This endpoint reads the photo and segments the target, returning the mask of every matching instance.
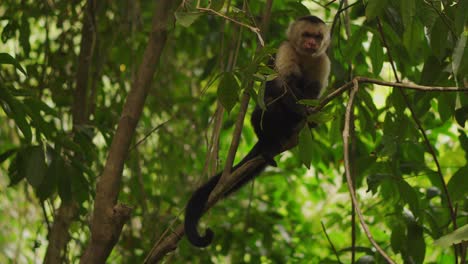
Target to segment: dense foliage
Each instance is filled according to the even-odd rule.
[[[210,176],[209,169],[222,170],[240,107],[239,100],[244,91],[251,95],[249,110],[261,99],[264,80],[276,76],[265,64],[283,39],[287,25],[296,17],[313,14],[323,18],[332,29],[332,73],[327,94],[358,76],[388,81],[443,87],[468,87],[468,59],[467,40],[468,0],[436,0],[274,1],[268,30],[261,32],[266,47],[260,47],[260,37],[246,26],[259,27],[266,1],[216,0],[199,4],[212,10],[197,9],[197,1],[182,1],[175,14],[177,22],[172,25],[125,162],[118,200],[134,209],[108,261],[112,263],[142,262],[152,247],[167,230],[180,223],[184,206],[192,191]],[[51,241],[58,238],[49,234],[67,207],[71,212],[66,230],[61,235],[67,244],[61,257],[63,263],[78,262],[90,240],[90,226],[98,179],[103,169],[127,95],[137,74],[150,33],[155,1],[33,1],[3,0],[0,4],[0,121],[0,263],[23,263],[42,262]],[[449,245],[468,238],[466,234],[449,237],[445,243],[433,245],[435,240],[468,223],[468,139],[467,134],[468,92],[417,91],[360,83],[356,97],[351,148],[351,170],[360,206],[374,239],[396,263],[459,263],[467,258],[467,244]],[[385,263],[367,238],[354,214],[345,175],[342,133],[349,93],[342,93],[311,118],[319,124],[315,129],[302,131],[299,147],[276,158],[278,168],[269,168],[254,182],[211,209],[201,221],[214,229],[216,235],[213,245],[203,250],[195,248],[182,238],[175,253],[166,259],[173,263],[345,263]],[[240,159],[256,141],[247,117],[236,159]],[[218,122],[214,117],[220,110],[224,105],[217,155],[206,165]]]

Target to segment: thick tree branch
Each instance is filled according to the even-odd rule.
[[[97,183],[93,217],[91,227],[91,240],[81,259],[81,263],[104,263],[118,240],[124,224],[130,216],[131,209],[122,205],[117,204],[117,200],[120,189],[123,168],[131,142],[135,132],[136,126],[141,114],[153,77],[156,68],[167,38],[168,27],[173,20],[173,10],[179,1],[166,0],[162,0],[157,2],[152,23],[152,27],[147,46],[143,55],[143,58],[126,100],[118,125],[117,130],[114,136],[103,172]]]

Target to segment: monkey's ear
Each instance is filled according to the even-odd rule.
[[[291,38],[292,28],[294,24],[294,22],[291,22],[288,27],[286,31],[286,36],[289,41]]]
[[[294,33],[295,35],[295,30],[294,30],[297,25],[299,22],[297,19],[296,21],[292,21],[289,25],[286,31],[286,35],[288,40],[295,39],[293,35]]]

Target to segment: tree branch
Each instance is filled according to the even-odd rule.
[[[123,168],[135,130],[143,108],[153,77],[156,68],[167,38],[169,25],[173,22],[173,11],[178,1],[166,0],[162,0],[157,2],[154,13],[151,31],[146,49],[136,77],[128,94],[115,135],[111,144],[107,160],[102,174],[97,183],[96,193],[93,216],[91,227],[91,239],[81,259],[81,263],[104,263],[118,240],[124,224],[130,217],[131,209],[123,205],[117,204],[117,200],[120,189]]]
[[[376,249],[385,260],[389,263],[395,263],[383,250],[377,243],[374,239],[367,225],[364,220],[363,215],[357,200],[356,195],[354,188],[354,184],[351,176],[349,148],[350,142],[349,143],[350,133],[349,134],[350,127],[350,123],[354,122],[351,118],[351,113],[353,109],[354,99],[359,87],[358,81],[355,78],[353,81],[353,88],[351,91],[350,97],[346,109],[345,122],[343,131],[344,151],[344,156],[345,170],[347,182],[348,189],[350,193],[352,201],[353,206],[355,209],[362,227],[369,241],[373,244]]]
[[[348,82],[336,89],[332,92],[322,98],[317,106],[311,108],[311,113],[317,112],[324,108],[327,104],[335,98],[339,96],[344,92],[353,87],[355,80],[359,83],[368,83],[377,84],[382,86],[393,87],[430,92],[468,92],[468,88],[449,87],[433,86],[426,86],[414,84],[406,83],[401,83],[389,82],[370,78],[358,76],[352,79],[352,81]]]

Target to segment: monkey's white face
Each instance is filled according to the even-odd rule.
[[[288,35],[289,40],[293,45],[297,52],[302,55],[315,57],[323,54],[326,50],[329,44],[329,33],[328,29],[325,24],[311,23],[307,21],[299,21],[290,26],[289,30]]]

